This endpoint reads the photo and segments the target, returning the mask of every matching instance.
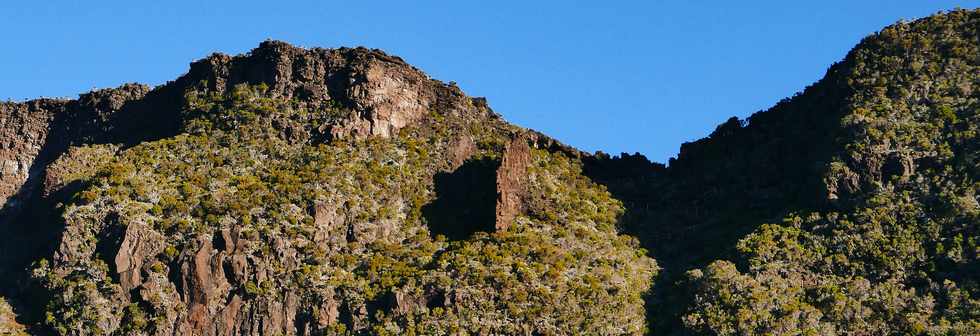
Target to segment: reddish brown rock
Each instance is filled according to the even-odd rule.
[[[334,293],[333,289],[330,289],[321,301],[317,310],[317,316],[316,316],[318,327],[325,328],[338,322],[340,314],[339,310],[340,308],[340,303],[334,297]]]
[[[399,129],[425,120],[434,113],[445,115],[493,115],[485,101],[468,97],[458,87],[435,80],[398,58],[377,50],[364,48],[314,49],[297,48],[282,42],[266,41],[250,52],[236,56],[215,54],[191,64],[188,73],[175,80],[154,88],[133,84],[86,93],[73,100],[41,99],[20,103],[0,103],[0,147],[0,260],[0,287],[27,282],[29,265],[40,254],[50,254],[48,245],[62,245],[54,259],[59,260],[81,254],[84,241],[46,244],[83,228],[67,228],[61,233],[59,223],[36,223],[25,210],[24,204],[39,204],[67,184],[66,171],[45,172],[52,162],[73,147],[96,144],[116,144],[126,147],[144,142],[173,136],[181,132],[186,118],[184,111],[187,91],[226,92],[241,84],[265,85],[271,97],[293,100],[302,107],[314,110],[337,108],[348,113],[329,120],[320,125],[303,125],[302,134],[296,138],[314,141],[328,141],[335,138],[387,137],[397,133]],[[204,270],[205,260],[193,260],[184,273],[180,264],[172,266],[194,286],[203,286],[212,280]],[[231,263],[233,281],[245,281],[247,273],[256,271],[242,257],[233,257]],[[126,288],[141,280],[131,263],[127,265]],[[195,306],[195,316],[214,316],[213,309]],[[193,304],[203,304],[205,287],[196,289]],[[332,222],[320,215],[320,225]],[[370,235],[386,236],[386,231]],[[365,232],[355,232],[359,238]]]
[[[83,94],[76,100],[39,99],[23,103],[0,103],[0,139],[8,139],[0,145],[0,202],[8,203],[27,198],[40,186],[40,180],[27,184],[29,176],[40,176],[48,164],[72,145],[99,143],[115,143],[132,144],[174,135],[179,132],[183,116],[180,111],[185,104],[184,94],[190,89],[225,92],[240,84],[267,84],[268,94],[274,97],[294,100],[310,108],[340,106],[350,111],[350,115],[323,125],[311,125],[330,138],[356,138],[393,135],[399,129],[423,119],[432,111],[449,114],[492,114],[484,100],[467,97],[457,86],[434,80],[401,59],[378,50],[365,48],[301,49],[279,41],[266,41],[248,54],[233,56],[215,54],[191,64],[189,72],[176,80],[151,90],[146,85],[130,84]]]
[[[194,89],[214,93],[226,92],[241,84],[265,84],[271,97],[292,100],[314,112],[337,107],[345,113],[320,125],[306,125],[286,131],[307,133],[297,137],[311,141],[328,141],[338,138],[386,137],[436,114],[451,116],[473,115],[484,117],[492,114],[485,101],[468,97],[456,86],[434,80],[399,58],[366,48],[304,49],[269,40],[247,54],[235,56],[217,54],[191,64],[188,74],[156,88],[133,84],[84,94],[75,100],[44,100],[0,104],[0,138],[9,140],[0,144],[0,199],[6,212],[0,214],[0,238],[0,275],[11,269],[24,270],[38,253],[31,251],[20,253],[22,245],[43,241],[57,241],[57,250],[50,260],[60,264],[92,258],[94,245],[75,237],[86,237],[95,230],[121,242],[110,263],[116,270],[122,295],[111,297],[121,308],[133,303],[148,304],[167,319],[158,325],[160,334],[203,335],[261,334],[293,334],[337,323],[344,310],[351,312],[353,325],[363,327],[368,317],[366,302],[350,303],[332,299],[309,303],[309,298],[263,289],[261,295],[240,293],[245,284],[278,286],[282,273],[272,265],[293,269],[302,261],[294,246],[274,238],[269,256],[258,258],[248,252],[250,242],[235,230],[235,222],[221,224],[225,229],[194,239],[172,260],[168,257],[150,268],[149,258],[159,255],[168,243],[141,224],[131,224],[122,232],[109,232],[112,226],[57,223],[57,237],[39,237],[33,222],[16,220],[20,213],[29,214],[18,204],[50,201],[76,178],[77,168],[94,169],[121,148],[176,135],[189,116],[184,114],[185,93]],[[338,237],[364,244],[391,236],[396,230],[397,218],[361,223],[348,218],[343,204],[314,205],[315,241],[320,244]],[[452,150],[451,165],[459,166],[477,151],[473,138],[465,137]],[[319,307],[323,312],[307,321],[297,317],[297,310]],[[95,222],[109,224],[106,213],[95,213]],[[48,169],[61,156],[65,164]],[[14,233],[9,223],[22,224]],[[402,204],[403,200],[391,200],[392,205]],[[107,322],[112,312],[106,307]],[[3,259],[17,259],[18,264]]]
[[[531,155],[527,135],[522,134],[513,138],[511,142],[506,146],[500,165],[496,175],[497,196],[495,230],[506,230],[512,223],[518,214],[522,212],[524,207],[522,199],[526,193],[527,168],[531,163]]]
[[[181,267],[183,295],[184,302],[188,309],[186,321],[180,329],[187,332],[198,330],[209,330],[214,319],[222,314],[216,310],[220,307],[218,302],[224,303],[230,286],[225,277],[223,265],[226,253],[217,251],[213,248],[211,239],[207,236],[203,236],[198,239],[200,248],[192,255],[187,256]],[[224,324],[220,320],[216,323]]]
[[[144,224],[136,223],[132,223],[127,226],[123,239],[114,259],[116,271],[119,275],[120,283],[125,294],[131,290],[142,284],[141,274],[144,263],[153,258],[165,248],[164,237]]]
[[[468,135],[462,135],[452,148],[450,155],[451,163],[450,171],[454,171],[460,167],[471,157],[476,153],[478,149],[472,137]]]
[[[276,97],[295,99],[312,108],[341,105],[352,113],[347,117],[327,125],[321,125],[320,129],[332,138],[362,138],[368,136],[389,137],[400,129],[425,118],[432,111],[457,114],[468,113],[490,113],[485,101],[468,98],[459,88],[431,79],[421,71],[405,63],[401,58],[388,55],[378,50],[365,48],[301,49],[279,41],[267,41],[248,54],[235,57],[217,54],[192,64],[189,74],[181,79],[191,85],[206,84],[205,90],[226,91],[241,83],[259,84],[264,83],[270,87],[268,93]]]
[[[0,297],[0,335],[15,336],[24,336],[29,335],[25,326],[17,322],[17,317],[12,308],[3,297]]]
[[[217,325],[218,329],[214,334],[217,335],[234,335],[238,334],[236,327],[239,321],[239,314],[243,305],[243,300],[237,295],[233,295],[231,299],[228,303],[222,310],[220,317],[221,323]]]
[[[64,102],[49,100],[40,100],[21,104],[9,103],[0,103],[0,202],[5,203],[19,191],[30,175],[40,173],[40,169],[31,170],[34,159],[40,152],[48,136],[48,125],[54,117],[54,111],[63,107]]]

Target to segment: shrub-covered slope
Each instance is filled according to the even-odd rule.
[[[746,120],[729,119],[707,138],[683,145],[668,167],[635,155],[589,155],[501,120],[481,99],[468,97],[457,88],[434,80],[395,57],[371,49],[301,49],[270,40],[244,56],[213,55],[192,64],[187,75],[155,89],[135,84],[84,94],[79,99],[0,103],[0,201],[0,327],[2,332],[81,335],[182,335],[523,334],[528,335],[617,334],[977,334],[980,330],[980,294],[977,113],[980,96],[980,10],[958,10],[891,26],[865,39],[817,83]]]
[[[683,145],[679,156],[665,168],[632,156],[593,159],[588,172],[627,204],[626,228],[639,236],[666,270],[651,305],[651,315],[657,316],[655,332],[730,334],[973,334],[980,332],[980,298],[978,254],[978,117],[980,90],[979,10],[959,10],[907,23],[899,23],[863,40],[843,61],[832,66],[824,78],[799,94],[745,120],[734,118],[721,125],[707,138]]]
[[[569,334],[575,332],[603,334],[640,334],[645,330],[644,294],[658,269],[635,238],[617,234],[616,222],[623,205],[582,174],[577,151],[561,147],[543,136],[506,124],[479,102],[462,96],[448,106],[433,105],[424,110],[402,109],[423,99],[386,86],[391,77],[365,86],[370,95],[347,91],[345,95],[364,98],[365,104],[333,100],[314,105],[302,97],[287,98],[265,83],[214,88],[202,80],[186,90],[183,107],[173,117],[181,123],[174,135],[130,145],[75,144],[46,166],[39,193],[60,230],[53,253],[36,258],[30,274],[40,288],[41,330],[80,335],[315,334]]]

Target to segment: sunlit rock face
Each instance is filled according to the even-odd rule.
[[[213,55],[191,64],[188,74],[156,88],[133,84],[86,94],[75,100],[47,100],[3,104],[3,130],[18,140],[0,151],[10,162],[2,175],[6,195],[4,253],[10,294],[20,299],[21,316],[39,330],[56,334],[261,335],[452,333],[458,332],[512,334],[575,330],[604,334],[641,334],[645,324],[642,294],[658,271],[654,261],[642,254],[636,239],[618,234],[615,223],[622,205],[581,174],[580,152],[541,135],[506,123],[480,99],[467,97],[455,86],[436,81],[396,57],[365,48],[304,49],[269,40],[243,56]],[[550,305],[555,300],[578,304]]]

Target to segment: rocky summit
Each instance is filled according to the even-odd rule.
[[[900,22],[864,39],[820,80],[798,94],[744,120],[732,117],[706,138],[682,145],[679,155],[666,164],[652,163],[640,155],[587,154],[538,132],[507,123],[481,98],[469,97],[456,86],[437,81],[397,57],[369,48],[304,49],[271,40],[238,57],[216,54],[191,64],[188,73],[158,88],[134,84],[82,94],[75,100],[41,99],[0,105],[0,335],[581,335],[661,334],[682,335],[873,335],[894,334],[973,335],[980,333],[980,119],[980,10],[956,10],[909,22]]]

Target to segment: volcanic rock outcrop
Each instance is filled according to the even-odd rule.
[[[684,144],[667,166],[637,155],[586,154],[537,132],[511,125],[492,112],[483,99],[466,97],[457,87],[431,79],[396,57],[365,48],[304,49],[269,40],[243,56],[214,55],[191,64],[188,74],[157,88],[134,84],[84,94],[75,99],[0,103],[0,322],[0,333],[84,335],[363,335],[372,334],[587,335],[690,334],[730,335],[865,334],[974,335],[980,333],[980,168],[979,10],[957,10],[890,26],[864,40],[811,87],[745,119],[729,118],[706,138]]]
[[[104,89],[81,95],[77,100],[40,99],[23,103],[0,103],[0,201],[4,202],[0,215],[0,232],[7,236],[29,237],[36,235],[33,214],[27,214],[24,205],[38,202],[47,166],[73,146],[88,144],[114,144],[132,145],[177,134],[185,117],[180,109],[186,104],[185,93],[192,90],[207,90],[211,92],[227,92],[239,84],[267,85],[269,95],[278,99],[295,100],[312,109],[328,106],[337,106],[353,114],[314,127],[322,138],[363,138],[369,136],[389,137],[402,128],[428,116],[431,112],[492,114],[484,100],[468,98],[457,87],[433,80],[399,58],[366,48],[302,49],[277,41],[267,41],[248,54],[237,56],[216,54],[192,63],[186,75],[152,90],[144,85],[128,84],[115,89]],[[26,246],[12,241],[0,245],[2,263],[14,263],[16,268],[24,266],[20,251]]]
[[[615,215],[619,206],[580,175],[571,150],[552,140],[535,155],[529,131],[505,123],[480,99],[467,97],[456,86],[436,81],[397,58],[369,48],[303,49],[270,40],[246,55],[215,55],[191,64],[188,74],[157,88],[131,84],[81,95],[78,100],[44,100],[3,104],[0,134],[10,139],[0,150],[5,163],[0,186],[4,199],[2,262],[4,294],[12,295],[24,319],[40,332],[81,335],[118,334],[180,335],[374,333],[383,328],[393,333],[465,330],[510,334],[571,328],[637,333],[643,328],[640,289],[648,286],[656,267],[652,260],[636,253],[636,240],[616,234],[613,217],[570,213],[543,219],[528,213],[524,205],[532,195],[541,207],[578,200],[582,195],[550,196],[540,188],[582,189],[603,212]],[[499,267],[500,260],[475,260],[474,249],[492,248],[509,262],[536,264],[540,273],[574,254],[595,260],[579,267],[617,275],[617,281],[581,289],[582,278],[593,271],[548,274],[548,279],[510,283],[507,291],[488,290],[487,270]],[[571,305],[540,310],[540,298],[523,295],[533,288],[548,288],[554,295],[575,301],[587,295],[607,301],[602,304]],[[519,303],[509,311],[527,317],[516,321],[482,306],[494,302]],[[519,216],[528,227],[510,233]],[[631,305],[629,315],[608,307]],[[532,259],[555,251],[559,254],[548,260]],[[591,227],[572,232],[558,225]],[[524,242],[519,250],[509,246],[516,239]],[[538,167],[535,177],[528,176],[531,165]]]
[[[527,186],[527,169],[531,162],[530,148],[528,144],[529,138],[523,134],[514,138],[506,147],[499,168],[496,173],[497,198],[495,224],[495,230],[505,230],[522,210]]]

